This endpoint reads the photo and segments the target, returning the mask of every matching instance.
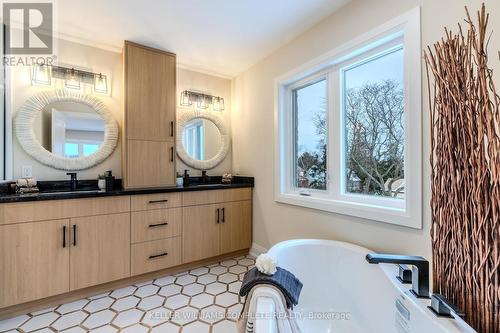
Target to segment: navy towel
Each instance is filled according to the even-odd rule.
[[[303,285],[293,274],[286,270],[279,267],[274,275],[267,275],[260,272],[254,267],[245,274],[239,294],[242,296],[246,296],[252,288],[259,284],[270,284],[280,289],[284,296],[287,304],[287,308],[293,308],[293,306],[298,304],[300,293]]]

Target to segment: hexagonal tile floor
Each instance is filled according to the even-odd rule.
[[[235,322],[244,300],[238,296],[239,287],[246,271],[253,267],[255,262],[253,257],[245,256],[194,269],[189,271],[144,282],[43,310],[0,321],[0,332],[65,332],[69,333],[92,332],[149,332],[196,333],[237,333]]]

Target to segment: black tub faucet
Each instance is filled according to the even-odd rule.
[[[387,263],[396,264],[404,264],[413,266],[412,269],[412,287],[411,291],[419,298],[429,298],[429,262],[425,258],[418,256],[408,256],[400,255],[382,254],[370,253],[366,255],[366,260],[371,264]]]
[[[68,175],[72,178],[70,179],[71,185],[71,190],[74,191],[76,190],[78,185],[77,174],[76,172],[68,172],[67,175]]]

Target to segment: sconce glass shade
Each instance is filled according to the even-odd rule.
[[[66,74],[65,87],[69,89],[80,90],[80,77],[78,71],[71,69],[72,70],[68,70]]]
[[[207,109],[209,106],[209,102],[208,104],[205,96],[200,96],[197,104],[197,107],[201,109]]]
[[[108,92],[107,81],[107,77],[104,75],[100,74],[94,76],[94,92],[98,93],[107,94]]]
[[[190,100],[190,96],[188,90],[187,92],[186,90],[182,92],[181,95],[180,105],[183,106],[190,106],[192,105],[192,101]]]
[[[52,70],[50,66],[43,64],[35,64],[33,65],[32,78],[32,84],[51,85],[51,82]]]
[[[215,97],[213,103],[213,110],[216,111],[220,111],[224,110],[224,99],[220,97]]]

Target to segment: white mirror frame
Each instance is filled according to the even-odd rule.
[[[206,170],[213,169],[223,161],[229,151],[230,143],[230,136],[224,122],[223,118],[213,112],[205,110],[195,110],[188,108],[179,108],[177,114],[177,127],[176,150],[179,157],[185,164],[193,168],[201,170]],[[216,155],[210,159],[206,160],[196,160],[191,157],[184,148],[182,140],[184,128],[188,122],[194,119],[201,119],[199,118],[211,121],[219,130],[221,137],[221,145]]]
[[[23,149],[32,157],[44,165],[60,170],[73,171],[87,169],[97,165],[105,160],[114,150],[117,144],[119,133],[118,125],[116,121],[107,109],[103,102],[91,95],[75,93],[65,90],[54,90],[41,92],[29,98],[18,111],[15,116],[14,127],[17,138]],[[88,156],[75,158],[68,158],[56,155],[44,148],[35,136],[34,127],[34,122],[38,113],[43,111],[45,107],[56,102],[69,102],[82,103],[90,107],[102,117],[105,123],[105,131],[103,144],[96,152]]]

